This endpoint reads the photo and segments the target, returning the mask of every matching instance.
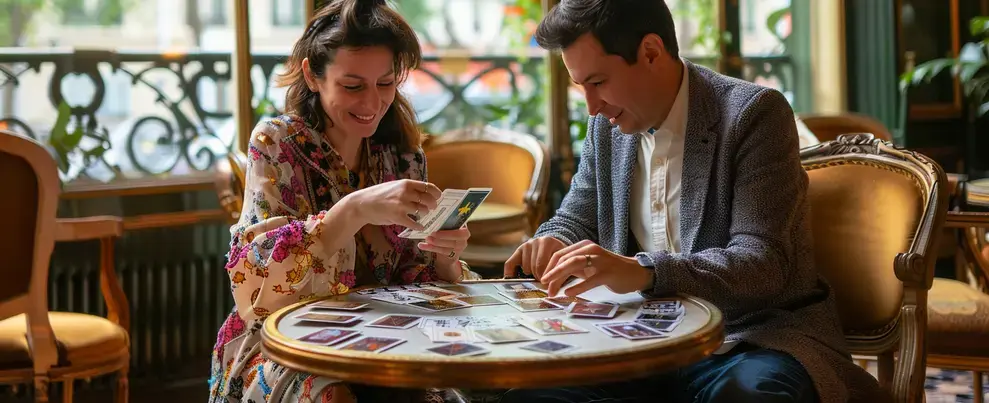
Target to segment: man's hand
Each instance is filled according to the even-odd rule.
[[[597,286],[604,285],[614,292],[620,294],[650,289],[653,279],[653,273],[651,269],[643,267],[634,259],[615,254],[590,241],[585,240],[559,250],[554,253],[547,264],[547,271],[539,278],[540,282],[547,285],[547,293],[553,297],[571,275],[585,280],[566,289],[565,296],[576,296]]]
[[[524,273],[532,275],[538,282],[545,272],[550,259],[554,253],[566,247],[566,244],[555,238],[546,236],[531,239],[519,246],[512,256],[507,260],[504,266],[504,277],[509,278],[514,276],[516,267],[521,265]]]

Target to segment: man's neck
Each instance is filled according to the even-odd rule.
[[[664,77],[661,81],[662,88],[658,89],[663,98],[659,107],[657,119],[651,127],[651,131],[658,130],[668,118],[679,92],[680,87],[686,73],[685,67],[682,61],[675,59],[671,67],[671,74],[667,75],[668,78]]]

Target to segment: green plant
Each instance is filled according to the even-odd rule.
[[[903,93],[911,86],[929,83],[933,78],[950,68],[952,75],[956,77],[963,86],[965,95],[968,99],[976,116],[983,116],[989,113],[989,54],[989,16],[982,16],[971,19],[970,24],[971,35],[978,41],[967,43],[963,46],[957,58],[941,58],[927,61],[918,65],[914,68],[903,73],[900,78],[900,89]]]
[[[57,163],[63,182],[71,181],[94,164],[100,162],[108,168],[111,174],[106,180],[113,179],[120,174],[119,167],[109,165],[103,157],[110,148],[109,135],[106,129],[97,127],[94,120],[90,120],[88,125],[83,125],[81,117],[73,115],[71,107],[63,101],[59,106],[55,123],[47,140],[47,144]],[[72,124],[73,116],[76,121]]]

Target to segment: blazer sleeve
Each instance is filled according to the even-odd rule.
[[[600,116],[589,116],[587,135],[582,149],[579,167],[571,182],[569,193],[565,195],[560,207],[554,216],[541,225],[536,232],[535,237],[551,236],[560,240],[569,245],[584,240],[593,240],[596,244],[598,236],[597,224],[597,151],[596,142],[603,131],[608,126],[601,123],[605,120]]]
[[[726,247],[706,249],[697,253],[640,253],[636,255],[640,264],[655,269],[653,293],[662,294],[681,292],[704,298],[725,310],[728,317],[768,306],[787,284],[787,277],[795,262],[794,244],[798,241],[801,217],[804,213],[808,178],[799,161],[798,137],[792,110],[784,97],[777,90],[763,89],[752,97],[739,116],[737,128],[740,138],[732,172],[734,196],[731,205],[729,242]]]

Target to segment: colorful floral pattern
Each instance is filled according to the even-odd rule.
[[[425,180],[425,161],[421,151],[400,155],[394,146],[370,143],[364,174],[350,171],[329,143],[294,116],[282,116],[260,122],[253,131],[249,146],[244,209],[239,222],[231,227],[232,240],[227,267],[236,307],[219,331],[213,354],[210,380],[211,402],[229,401],[332,402],[333,396],[351,392],[336,380],[295,372],[265,359],[260,352],[260,330],[263,320],[273,312],[292,303],[317,297],[344,293],[359,285],[358,278],[384,285],[438,280],[433,263],[435,255],[419,250],[414,242],[398,237],[403,228],[396,226],[366,226],[354,236],[354,241],[337,250],[327,250],[320,240],[322,233],[334,230],[323,226],[322,220],[331,206],[345,196],[363,187],[398,179]],[[357,276],[358,270],[369,274]]]

